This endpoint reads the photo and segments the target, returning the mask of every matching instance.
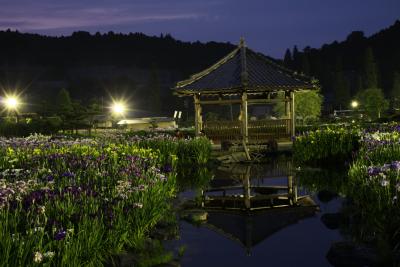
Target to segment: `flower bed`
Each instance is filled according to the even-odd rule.
[[[349,196],[351,204],[345,208],[351,216],[348,228],[353,229],[349,232],[358,233],[353,236],[354,241],[367,243],[377,248],[383,260],[389,262],[396,262],[396,258],[400,255],[400,140],[400,127],[396,125],[381,125],[354,132],[354,130],[318,131],[297,138],[294,146],[296,158],[301,158],[300,162],[318,159],[327,159],[348,153],[353,156],[353,160],[348,171],[348,179],[342,179],[336,187],[342,195]],[[360,147],[357,151],[352,145],[356,141]],[[316,183],[313,179],[307,183]],[[345,183],[340,185],[341,181]],[[358,140],[354,141],[357,136]]]
[[[302,135],[296,137],[293,143],[293,156],[296,161],[301,163],[308,162],[315,162],[325,160],[343,161],[351,157],[353,151],[357,149],[359,145],[360,133],[359,129],[351,129],[341,128],[333,130],[328,128],[324,130],[317,130],[312,132],[308,132]]]
[[[362,146],[349,170],[349,189],[353,196],[353,203],[357,210],[358,221],[362,221],[362,229],[360,229],[360,239],[369,240],[380,246],[385,245],[381,249],[391,250],[390,254],[384,256],[389,258],[398,257],[400,253],[400,203],[399,199],[400,195],[400,133],[400,128],[396,127],[389,132],[365,132],[362,137]]]
[[[148,133],[135,135],[134,133],[126,132],[115,132],[111,133],[105,133],[97,137],[100,140],[113,140],[114,142],[126,144],[134,144],[139,147],[144,148],[148,148],[159,152],[160,160],[165,163],[170,160],[171,155],[175,155],[178,159],[178,165],[203,165],[207,163],[211,155],[211,143],[206,137],[186,138],[178,138],[171,134],[163,133]]]
[[[140,248],[147,234],[171,209],[168,199],[174,197],[177,157],[170,155],[167,162],[161,152],[139,147],[136,143],[120,143],[91,140],[53,140],[49,137],[38,136],[22,139],[0,139],[0,255],[2,266],[32,266],[40,263],[49,266],[63,266],[102,265],[116,255],[127,249]]]

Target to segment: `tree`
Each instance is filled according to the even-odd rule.
[[[317,91],[300,91],[295,93],[295,111],[296,119],[303,123],[307,123],[311,121],[316,120],[320,117],[323,99],[322,95]],[[282,102],[278,102],[274,107],[274,111],[280,116],[284,116],[285,112],[285,104]]]
[[[399,72],[395,72],[393,76],[393,82],[392,87],[390,93],[391,103],[390,103],[392,108],[397,111],[400,110],[400,74]]]
[[[345,78],[344,73],[343,75],[342,58],[339,56],[336,57],[335,67],[335,71],[333,75],[333,85],[335,101],[335,105],[341,109],[347,106],[350,100],[350,90],[348,82]]]
[[[302,73],[304,73],[306,75],[310,75],[310,66],[309,59],[307,54],[303,52],[301,55],[300,60],[301,58],[301,69]]]
[[[300,54],[296,45],[295,45],[293,49],[292,58],[293,58],[293,62],[292,69],[298,71],[300,70],[301,66],[301,61]]]
[[[289,49],[287,49],[285,53],[283,62],[284,66],[290,69],[292,68],[292,61],[293,61],[291,53]]]
[[[361,75],[357,75],[355,79],[355,85],[353,93],[353,95],[356,95],[360,93],[363,89],[363,84],[362,77]]]
[[[389,105],[388,101],[384,98],[384,95],[381,89],[377,88],[368,88],[370,89],[363,90],[357,97],[360,103],[360,107],[365,110],[365,111],[370,117],[374,119],[376,118],[380,118],[382,113],[387,110],[387,109]]]
[[[161,98],[160,94],[161,92],[159,76],[156,68],[153,65],[148,82],[148,91],[147,100],[148,106],[150,109],[152,113],[159,114],[161,111]]]
[[[371,47],[368,47],[365,52],[364,56],[363,69],[363,85],[364,89],[373,88],[378,88],[378,79],[377,68],[373,53]]]
[[[333,85],[334,87],[335,105],[341,109],[348,106],[350,99],[350,91],[349,86],[347,81],[344,77],[343,72],[339,71],[334,74]]]
[[[56,100],[56,114],[62,118],[64,120],[72,115],[73,111],[73,107],[72,103],[68,90],[64,89],[61,89],[58,94]]]
[[[71,129],[76,130],[76,133],[78,129],[90,129],[91,127],[88,117],[88,112],[86,107],[82,105],[79,101],[75,101],[72,103],[73,107],[73,111],[67,122]]]
[[[102,104],[100,100],[101,99],[93,98],[90,102],[90,103],[86,110],[86,115],[89,126],[89,134],[91,134],[91,129],[95,126],[96,120],[96,116],[103,114],[102,108]]]

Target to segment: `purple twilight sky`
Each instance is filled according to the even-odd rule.
[[[241,36],[244,36],[249,46],[256,50],[275,57],[282,58],[286,48],[296,45],[301,49],[308,45],[312,47],[319,47],[324,43],[329,43],[335,40],[344,40],[349,33],[354,30],[361,30],[370,35],[393,24],[395,20],[400,18],[400,0],[246,0],[101,0],[0,0],[0,30],[11,29],[16,29],[22,32],[28,32],[52,35],[68,35],[74,31],[83,30],[93,32],[142,32],[149,35],[158,35],[162,33],[170,33],[173,37],[186,41],[229,41],[236,44]]]

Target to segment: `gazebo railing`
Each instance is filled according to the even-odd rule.
[[[290,131],[291,123],[290,119],[279,119],[277,120],[266,120],[248,121],[248,134],[249,142],[265,142],[270,140],[281,139],[285,139],[290,138]],[[240,121],[215,121],[211,122],[205,122],[203,126],[203,131],[206,136],[214,141],[238,141],[242,139],[242,125]]]
[[[239,121],[215,121],[211,122],[205,122],[203,126],[203,130],[205,135],[209,138],[214,141],[221,141],[225,140],[230,141],[237,141],[242,139],[242,130],[241,132],[242,123]]]

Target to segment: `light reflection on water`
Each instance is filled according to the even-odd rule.
[[[203,207],[208,213],[208,222],[201,224],[192,224],[183,220],[179,221],[180,231],[180,239],[166,242],[166,247],[175,250],[185,244],[186,250],[180,261],[182,266],[309,266],[331,266],[325,257],[332,243],[344,240],[338,230],[330,230],[321,221],[322,214],[339,212],[342,205],[343,199],[336,197],[327,202],[321,202],[316,195],[305,187],[298,186],[299,181],[294,175],[294,168],[289,157],[275,160],[262,165],[233,165],[213,170],[210,182],[200,188],[194,186],[182,191],[179,196],[184,203],[196,199],[197,208]],[[281,196],[281,207],[271,208],[270,200],[254,201],[258,195],[262,197],[269,194],[285,194],[290,191],[286,198]],[[298,210],[297,196],[299,201],[309,194],[321,211],[305,207],[302,211]],[[212,199],[223,196],[222,191],[206,192],[208,190],[222,187],[229,189],[225,191],[225,196],[234,196],[238,199],[224,201]],[[269,189],[278,186],[286,186],[289,188],[276,191]],[[250,211],[254,208],[259,209],[261,206],[261,211]],[[297,199],[292,199],[295,192]],[[239,187],[232,190],[228,187]],[[243,202],[240,206],[237,202]]]

